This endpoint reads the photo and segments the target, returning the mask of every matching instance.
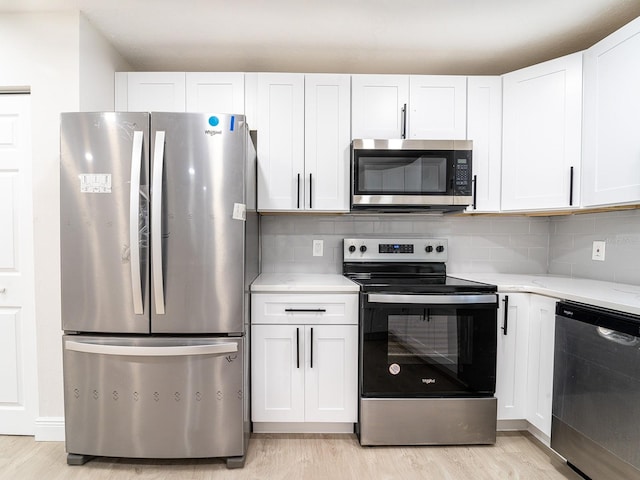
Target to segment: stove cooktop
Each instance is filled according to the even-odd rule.
[[[364,278],[356,278],[346,275],[350,279],[361,286],[361,291],[368,292],[411,293],[470,293],[474,292],[483,293],[493,293],[497,291],[497,287],[494,285],[471,281],[448,276],[441,278],[400,278],[396,277]]]
[[[363,292],[424,293],[444,294],[449,293],[492,293],[498,291],[496,286],[479,282],[466,280],[447,275],[445,262],[448,257],[448,243],[446,239],[423,238],[406,239],[390,238],[376,239],[352,239],[344,239],[343,274],[349,279],[359,284]]]

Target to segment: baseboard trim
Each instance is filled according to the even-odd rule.
[[[253,433],[322,433],[349,434],[354,432],[354,423],[308,422],[253,422]]]
[[[35,441],[65,441],[65,432],[64,417],[38,417],[35,422]]]

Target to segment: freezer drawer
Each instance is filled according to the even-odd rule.
[[[69,454],[120,457],[163,458],[244,457],[249,433],[248,415],[244,397],[248,394],[245,382],[245,338],[134,338],[63,335],[66,448]]]

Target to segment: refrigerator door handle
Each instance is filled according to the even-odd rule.
[[[129,226],[130,244],[130,268],[134,313],[139,315],[144,314],[144,310],[141,279],[140,246],[139,233],[140,197],[140,175],[142,163],[143,137],[143,131],[135,131],[134,133],[132,150],[130,184],[130,222]]]
[[[164,293],[162,262],[162,237],[161,233],[162,221],[162,186],[164,158],[165,131],[156,131],[153,163],[152,198],[151,207],[151,247],[154,294],[155,305],[157,314],[165,314]]]
[[[222,355],[234,353],[238,351],[238,343],[221,343],[205,345],[169,346],[160,346],[156,347],[144,346],[106,345],[102,344],[88,343],[69,340],[65,342],[65,349],[85,353],[109,355],[134,356],[155,356],[159,357],[178,356],[209,355]]]

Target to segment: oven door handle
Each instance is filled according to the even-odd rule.
[[[497,304],[497,294],[473,294],[469,295],[461,294],[439,295],[425,295],[403,294],[373,294],[369,293],[367,296],[369,303],[406,304],[427,304],[431,305],[454,304]]]

